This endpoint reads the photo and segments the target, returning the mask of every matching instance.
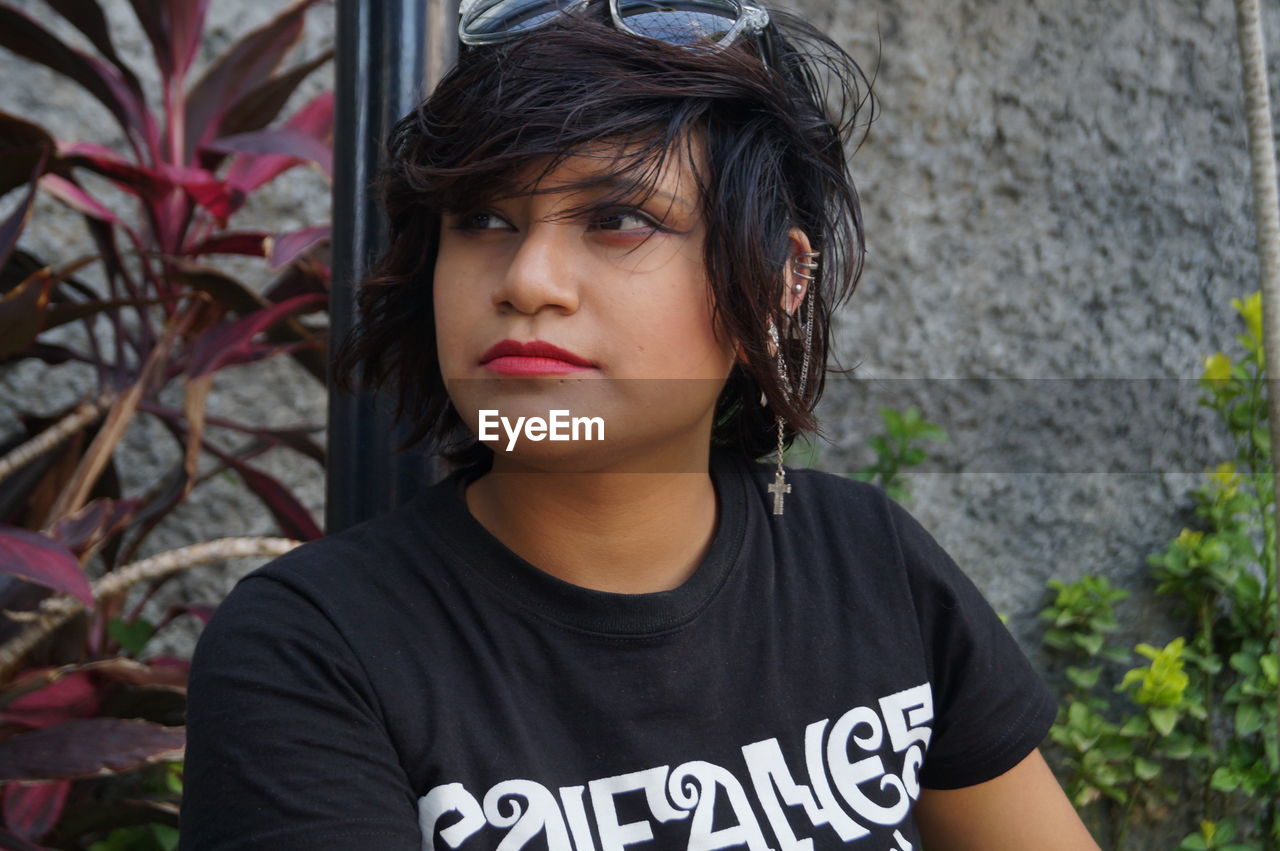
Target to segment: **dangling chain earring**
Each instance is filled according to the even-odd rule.
[[[809,368],[814,320],[814,304],[805,291],[805,284],[795,283],[792,290],[797,294],[803,294],[801,303],[797,308],[797,316],[804,334],[804,354],[798,389],[792,387],[782,354],[778,330],[771,317],[768,326],[769,339],[768,346],[770,354],[776,358],[780,379],[789,394],[803,401]],[[774,495],[773,515],[784,514],[783,495],[791,492],[791,485],[786,482],[783,464],[784,442],[784,419],[779,415],[776,419],[777,434],[776,467],[774,482],[768,486],[768,491]],[[811,251],[798,253],[791,265],[792,274],[813,283],[819,265],[817,259],[820,252]],[[805,301],[809,302],[809,317],[807,323],[802,320]],[[766,398],[762,391],[761,404],[766,405]]]

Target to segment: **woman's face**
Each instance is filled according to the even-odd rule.
[[[686,462],[708,446],[716,401],[735,359],[735,345],[714,335],[710,291],[703,261],[705,230],[693,172],[682,156],[673,150],[657,183],[657,192],[641,205],[638,198],[622,206],[596,205],[577,218],[561,219],[555,214],[605,194],[596,189],[512,197],[443,217],[433,281],[439,362],[451,399],[463,419],[495,452],[495,467],[508,460],[534,468],[587,470],[627,461],[654,464]],[[500,417],[514,427],[518,417],[549,419],[554,409],[569,411],[567,418],[600,417],[605,440],[585,440],[585,426],[576,441],[529,440],[521,431],[514,444]],[[600,170],[600,158],[576,156],[545,177],[539,187],[563,185]],[[574,363],[510,345],[539,341],[563,349]],[[492,427],[480,435],[482,409]],[[506,353],[493,348],[508,340]]]

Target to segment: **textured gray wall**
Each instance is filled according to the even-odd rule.
[[[1144,556],[1181,528],[1175,513],[1203,458],[1227,457],[1228,445],[1187,446],[1182,438],[1206,438],[1192,385],[1206,354],[1229,347],[1237,328],[1228,300],[1257,288],[1247,160],[1232,5],[1228,2],[899,2],[800,3],[869,66],[875,65],[877,27],[883,40],[875,86],[883,111],[853,163],[863,194],[869,248],[866,274],[840,324],[840,353],[858,377],[930,381],[886,382],[889,397],[923,393],[925,415],[963,439],[945,453],[964,471],[914,476],[917,513],[1028,639],[1045,578],[1101,570],[1128,587],[1144,587]],[[831,437],[823,466],[850,470],[860,462],[865,429],[849,426],[870,416],[865,392],[838,380],[827,402]],[[1022,379],[1103,378],[1058,407],[1055,382]],[[1154,473],[1106,474],[1131,451],[1154,457]],[[1122,409],[1143,417],[1130,424],[1107,410],[1133,394],[1179,404],[1171,410],[1143,398]],[[1007,404],[990,408],[977,382],[974,377],[992,378]],[[1028,442],[1008,433],[1025,424],[1033,452],[1018,459],[1001,453],[1007,443],[1025,452]],[[1266,5],[1269,43],[1280,44],[1276,3]],[[1173,432],[1185,453],[1153,449],[1166,432]],[[1062,452],[1078,473],[1053,472]],[[1117,432],[1130,425],[1130,434],[1096,434],[1086,425]],[[1049,408],[1039,420],[1026,414],[1038,404]]]
[[[845,45],[872,72],[882,112],[853,164],[863,198],[869,249],[865,277],[839,320],[837,352],[858,380],[832,379],[823,412],[831,445],[822,447],[821,467],[845,472],[867,462],[867,429],[878,428],[875,405],[916,402],[955,439],[931,471],[914,475],[912,509],[1005,614],[1027,650],[1035,652],[1045,580],[1098,572],[1137,592],[1126,613],[1127,641],[1165,639],[1168,629],[1150,595],[1144,558],[1189,522],[1187,491],[1209,461],[1228,457],[1229,448],[1196,409],[1194,383],[1206,354],[1231,347],[1237,328],[1228,300],[1254,290],[1257,276],[1233,10],[1229,0],[1105,2],[1098,0],[808,0],[795,4]],[[282,360],[221,381],[212,407],[269,422],[324,421],[324,395]],[[1,54],[2,108],[39,117],[64,137],[98,140],[108,116],[66,83]],[[218,482],[154,538],[156,549],[227,534],[271,533],[271,518],[233,485]],[[295,171],[240,221],[284,228],[326,216],[327,188],[316,176]],[[48,412],[81,388],[48,385],[31,368],[0,373],[0,434],[12,429],[14,406]],[[23,244],[42,255],[65,257],[88,249],[79,224],[44,201]],[[138,429],[127,444],[137,485],[174,456],[157,429]],[[219,0],[211,13],[219,40],[267,17],[280,4]],[[165,600],[219,596],[248,563],[204,570],[165,594]],[[308,462],[281,458],[270,469],[303,491],[319,518],[322,477]],[[106,3],[127,56],[142,57],[145,45],[121,0]],[[310,19],[303,57],[332,41],[331,8],[320,8]],[[1263,11],[1273,57],[1280,56],[1280,9],[1270,0]],[[1061,395],[1061,378],[1104,378]],[[43,15],[41,2],[22,0],[18,5]],[[1146,466],[1125,466],[1136,454]]]

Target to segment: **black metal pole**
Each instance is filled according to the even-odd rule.
[[[337,0],[335,150],[333,210],[333,277],[330,316],[330,343],[334,348],[356,321],[355,296],[360,282],[387,242],[387,227],[372,186],[381,164],[383,142],[392,124],[414,106],[455,60],[457,0]],[[325,528],[330,534],[393,508],[442,473],[438,464],[420,454],[395,452],[404,430],[395,425],[385,400],[366,392],[351,395],[330,391],[328,425],[328,461]]]

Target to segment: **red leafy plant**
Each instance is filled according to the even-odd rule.
[[[33,16],[0,1],[0,47],[76,82],[106,108],[123,134],[116,146],[56,139],[36,123],[0,111],[0,197],[14,192],[19,203],[0,223],[0,364],[7,368],[24,361],[53,383],[68,382],[67,363],[89,378],[78,403],[48,416],[19,411],[23,432],[0,440],[0,831],[0,848],[171,847],[177,824],[187,660],[141,654],[149,638],[178,617],[208,618],[210,605],[174,606],[158,624],[145,622],[140,611],[164,582],[188,567],[233,558],[276,555],[321,532],[290,489],[252,462],[276,447],[325,463],[313,426],[264,428],[215,415],[205,409],[213,381],[222,370],[284,354],[325,382],[325,329],[302,318],[327,307],[327,223],[282,233],[230,227],[229,222],[256,190],[300,164],[331,174],[333,97],[329,90],[284,113],[300,84],[331,59],[331,50],[303,63],[287,65],[315,0],[297,0],[194,73],[210,0],[129,0],[159,68],[158,106],[153,109],[134,70],[118,54],[98,0],[47,0],[47,5],[88,42],[85,49],[69,44]],[[231,472],[262,501],[286,537],[218,539],[140,559],[148,535],[205,481]],[[39,258],[16,246],[41,192],[82,216],[94,249],[90,257]],[[143,492],[123,494],[119,467],[125,434],[144,417],[158,421],[175,442],[176,463]],[[254,288],[217,267],[226,254],[263,260],[269,282]]]

